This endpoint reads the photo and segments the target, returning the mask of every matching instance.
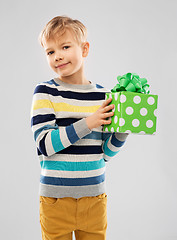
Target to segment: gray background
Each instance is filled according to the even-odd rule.
[[[37,40],[39,33],[47,22],[52,18],[58,15],[66,15],[80,20],[88,27],[88,40],[90,44],[90,50],[85,67],[87,78],[110,89],[116,84],[116,76],[131,72],[137,73],[142,77],[146,77],[151,85],[151,93],[159,95],[157,132],[155,136],[130,135],[125,146],[119,154],[115,157],[107,165],[108,222],[107,239],[134,240],[177,240],[177,193],[176,120],[176,100],[177,34],[177,1],[170,0],[166,1],[137,1],[112,1],[56,0],[49,1],[43,0],[30,1],[24,0],[8,1],[1,1],[0,13],[1,41],[0,47],[1,61],[1,171],[0,175],[1,187],[0,222],[1,238],[6,240],[17,239],[22,240],[41,239],[39,219],[39,208],[38,189],[40,173],[40,166],[37,158],[35,146],[30,126],[30,111],[33,91],[37,83],[49,80],[57,76],[48,66],[44,53]]]

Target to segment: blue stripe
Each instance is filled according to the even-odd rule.
[[[105,163],[103,157],[101,160],[97,161],[78,162],[74,162],[60,161],[42,161],[40,162],[41,166],[42,169],[53,170],[70,171],[87,171],[100,169],[104,167],[105,167]]]
[[[83,118],[56,118],[56,124],[59,126],[67,126],[72,124],[82,119]]]
[[[35,142],[37,138],[42,131],[52,129],[58,129],[58,126],[56,126],[46,125],[38,129],[34,132],[34,136]]]
[[[39,145],[39,149],[42,154],[46,156],[47,156],[47,154],[45,144],[45,139],[47,135],[47,132],[41,140],[40,139]]]
[[[54,96],[62,96],[64,98],[78,100],[94,100],[92,101],[104,100],[105,98],[105,92],[90,92],[86,93],[70,91],[62,91],[56,88],[54,88],[44,85],[38,85],[35,89],[34,94],[39,93],[45,93]]]
[[[126,141],[122,141],[118,140],[115,136],[115,134],[114,132],[111,140],[111,144],[112,144],[116,147],[121,147],[125,142]]]
[[[74,128],[73,124],[71,124],[71,125],[66,127],[66,131],[68,139],[69,139],[72,144],[79,140],[80,139],[77,134]]]
[[[45,93],[48,94],[48,91],[46,85],[37,85],[35,89],[33,94],[41,93]]]
[[[96,84],[96,87],[99,88],[104,88],[104,87],[98,84]]]
[[[103,153],[101,145],[71,145],[59,152],[59,154],[79,154],[77,155],[86,154],[99,154]]]
[[[52,79],[43,83],[46,83],[51,85],[60,86],[59,84],[54,81],[54,79]]]
[[[112,135],[112,133],[110,133],[102,132],[102,140],[104,141]]]
[[[31,122],[31,127],[34,125],[46,122],[55,120],[55,115],[53,114],[45,114],[43,115],[39,114],[36,116],[32,117]]]
[[[51,133],[51,137],[52,145],[54,149],[55,153],[56,152],[60,151],[65,148],[62,143],[60,138],[59,129],[55,130],[54,129]]]
[[[116,155],[120,150],[116,151],[117,152],[112,151],[108,148],[107,144],[109,140],[109,137],[105,142],[103,146],[104,154],[106,154],[108,156],[112,157]]]
[[[100,132],[92,131],[91,133],[83,137],[83,139],[89,139],[102,140],[102,132]]]
[[[100,176],[84,178],[62,178],[48,177],[41,175],[40,180],[41,183],[44,184],[60,186],[76,186],[93,185],[100,184],[100,183],[105,181],[105,173],[101,175]]]
[[[41,154],[43,153],[39,150],[38,146],[36,149],[38,157],[39,156],[43,155]]]

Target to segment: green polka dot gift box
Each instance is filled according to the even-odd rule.
[[[118,76],[118,83],[110,92],[105,94],[105,99],[112,98],[112,100],[110,104],[114,104],[115,108],[113,110],[114,114],[111,118],[111,124],[104,125],[103,131],[110,132],[116,132],[144,134],[155,134],[156,132],[157,108],[158,96],[156,95],[149,94],[149,86],[145,78],[141,78],[136,74],[128,73],[122,76]]]

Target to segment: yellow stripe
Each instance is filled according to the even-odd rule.
[[[90,106],[78,106],[72,105],[65,103],[57,103],[51,102],[48,100],[36,100],[33,105],[33,110],[36,110],[42,108],[53,108],[55,112],[65,111],[66,112],[88,112],[93,113],[97,111],[97,109],[102,105]]]
[[[51,101],[50,101],[46,99],[42,100],[38,100],[34,101],[33,106],[33,110],[35,110],[43,108],[52,108],[52,106]]]

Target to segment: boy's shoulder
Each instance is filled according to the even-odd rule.
[[[52,80],[45,81],[41,81],[37,83],[36,84],[35,88],[35,92],[39,90],[46,90],[50,88],[54,88],[60,85],[58,84],[53,80],[55,79],[50,79]]]
[[[56,89],[57,91],[56,87],[59,86],[54,80],[55,79],[50,79],[52,80],[45,81],[41,81],[35,84],[37,85],[34,88],[33,95],[36,94],[52,94],[50,95],[56,94]]]

